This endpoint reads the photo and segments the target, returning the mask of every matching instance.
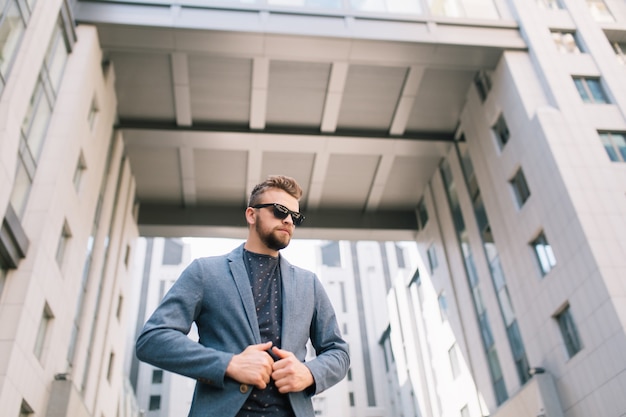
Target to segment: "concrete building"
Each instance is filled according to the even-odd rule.
[[[415,241],[424,260],[411,277],[393,280],[388,292],[389,325],[382,335],[390,375],[397,374],[398,415],[451,416],[623,416],[626,411],[626,240],[626,81],[626,3],[622,0],[283,1],[151,0],[4,0],[0,5],[0,409],[6,415],[114,417],[137,412],[123,371],[130,268],[137,237],[245,236],[245,224],[240,214],[252,186],[276,171],[295,177],[307,189],[301,205],[308,218],[297,237],[330,240]]]

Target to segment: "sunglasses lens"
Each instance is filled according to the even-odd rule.
[[[285,207],[278,205],[275,204],[273,208],[274,216],[277,218],[282,220],[286,218],[289,214],[289,210]]]

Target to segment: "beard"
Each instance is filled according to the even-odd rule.
[[[260,239],[269,249],[278,251],[287,247],[290,242],[291,236],[287,234],[286,235],[281,232],[277,232],[274,230],[264,230],[260,222],[256,222],[255,225],[256,231]]]

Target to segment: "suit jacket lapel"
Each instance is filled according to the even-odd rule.
[[[294,317],[297,310],[297,281],[295,278],[295,273],[291,264],[281,256],[280,264],[282,283],[282,322],[281,339],[282,349],[291,350],[293,349],[291,339],[291,335],[295,334],[293,327],[295,325],[294,321],[289,319]]]
[[[243,244],[240,247],[232,251],[228,256],[229,263],[232,275],[241,298],[243,307],[245,311],[249,324],[255,339],[255,344],[261,343],[261,339],[253,296],[247,271],[244,264],[243,251]]]

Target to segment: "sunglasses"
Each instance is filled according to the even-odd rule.
[[[286,219],[288,215],[291,215],[294,225],[297,226],[301,225],[305,218],[305,216],[298,212],[292,211],[286,207],[280,204],[276,203],[268,203],[264,204],[258,204],[250,207],[257,209],[268,207],[273,207],[273,215],[278,219],[282,220]]]

